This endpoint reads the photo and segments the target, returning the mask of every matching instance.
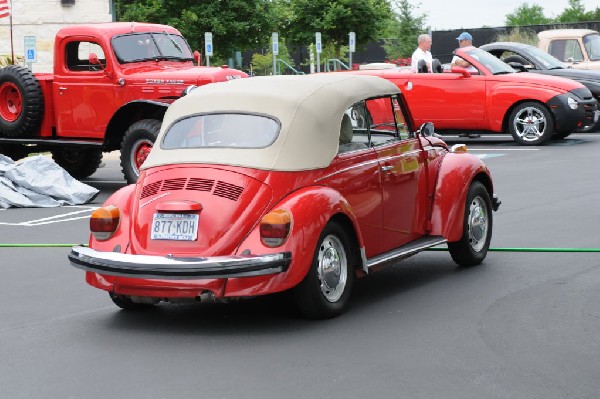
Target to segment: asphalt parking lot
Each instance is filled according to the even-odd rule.
[[[597,398],[600,387],[600,254],[576,250],[600,248],[600,170],[599,166],[600,133],[577,134],[541,147],[522,147],[503,136],[485,136],[479,139],[445,137],[449,143],[467,142],[471,152],[484,159],[492,173],[502,204],[494,219],[492,249],[519,248],[555,248],[554,252],[516,252],[492,251],[482,266],[465,269],[457,268],[446,251],[427,251],[361,281],[355,290],[347,313],[335,319],[319,322],[304,320],[289,309],[283,295],[234,303],[162,306],[150,312],[135,314],[119,311],[104,293],[85,285],[83,272],[67,264],[68,245],[87,242],[87,216],[113,192],[125,185],[115,153],[105,157],[105,166],[85,182],[102,190],[91,204],[74,207],[0,210],[0,288],[3,294],[0,321],[0,398],[170,398],[181,397],[252,398],[308,397],[321,398],[388,397],[429,398]]]

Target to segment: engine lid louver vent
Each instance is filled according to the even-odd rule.
[[[215,189],[213,193],[214,195],[230,199],[230,200],[237,201],[237,200],[243,191],[243,187],[238,186],[220,181],[218,181]]]
[[[196,178],[177,178],[175,179],[162,180],[147,185],[143,187],[140,197],[140,199],[155,195],[160,192],[165,191],[184,190],[212,192],[213,195],[228,199],[233,201],[237,201],[244,190],[243,187],[220,181],[215,184],[215,180]]]

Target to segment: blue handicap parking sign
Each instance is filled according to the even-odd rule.
[[[33,49],[28,49],[27,52],[27,60],[34,60],[35,58],[35,50]]]

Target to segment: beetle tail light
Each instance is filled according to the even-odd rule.
[[[260,226],[260,236],[263,244],[268,247],[277,247],[282,245],[287,239],[290,233],[292,217],[290,211],[279,209],[270,212],[261,219]]]
[[[102,241],[109,239],[116,231],[118,229],[120,221],[120,211],[118,207],[113,205],[103,207],[99,208],[92,212],[90,219],[90,230],[92,234],[97,240]]]

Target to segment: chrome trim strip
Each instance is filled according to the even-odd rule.
[[[433,239],[422,244],[423,245],[410,246],[410,244],[403,248],[402,247],[388,253],[381,255],[375,257],[368,261],[367,262],[367,267],[372,268],[376,266],[412,255],[417,253],[428,248],[447,242],[445,238],[440,238],[438,239]]]
[[[345,168],[321,177],[320,177],[314,181],[315,183],[324,180],[341,173],[354,169],[359,168],[370,165],[371,164],[377,164],[379,163],[379,159],[375,159],[363,162],[362,162]]]

